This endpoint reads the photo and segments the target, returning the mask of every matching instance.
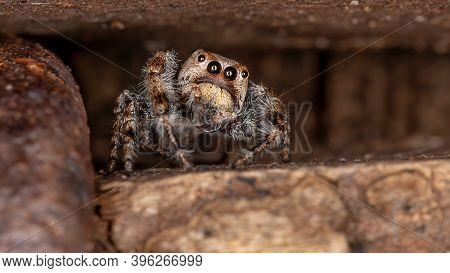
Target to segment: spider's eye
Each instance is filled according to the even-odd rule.
[[[207,71],[212,74],[219,74],[221,70],[221,64],[217,61],[212,61],[208,64],[207,69]]]
[[[237,75],[237,71],[235,67],[230,66],[224,69],[224,75],[225,79],[232,81],[236,79]]]
[[[241,72],[242,79],[243,78],[247,78],[248,76],[248,71],[244,70]]]
[[[206,58],[205,55],[202,54],[198,56],[198,62],[202,62],[205,61]]]

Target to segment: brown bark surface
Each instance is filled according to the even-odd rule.
[[[228,46],[302,48],[306,47],[329,48],[360,48],[370,44],[382,37],[395,32],[373,46],[378,48],[391,46],[412,48],[419,50],[430,49],[440,53],[448,53],[450,40],[449,31],[450,21],[448,0],[383,0],[337,1],[333,0],[311,1],[280,0],[274,1],[221,1],[213,0],[199,1],[171,0],[149,1],[115,1],[93,0],[91,1],[44,1],[40,2],[24,1],[3,1],[0,5],[0,31],[8,31],[18,33],[56,35],[54,30],[68,34],[74,39],[92,40],[121,30],[120,39],[128,39],[134,36],[145,37],[157,43],[174,40],[185,46],[202,44],[209,47],[217,45]]]
[[[450,249],[450,198],[450,162],[446,160],[431,160],[419,162],[373,162],[332,166],[289,166],[270,168],[263,166],[248,170],[210,170],[188,173],[181,173],[165,170],[144,171],[127,178],[123,176],[99,177],[97,181],[103,197],[98,208],[99,223],[97,234],[97,251],[146,252],[345,252],[352,251],[375,252],[441,252]]]
[[[89,148],[89,132],[86,115],[78,88],[67,67],[54,55],[36,44],[27,43],[21,40],[7,40],[0,43],[0,222],[0,251],[23,252],[62,252],[69,251],[80,252],[88,249],[91,231],[90,226],[91,214],[89,210],[77,210],[91,199],[93,173]]]

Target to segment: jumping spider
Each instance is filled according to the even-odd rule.
[[[290,129],[282,102],[265,87],[249,82],[249,73],[246,67],[235,61],[210,52],[199,49],[186,60],[178,73],[178,62],[174,51],[159,51],[149,60],[144,68],[142,88],[138,91],[124,90],[117,99],[114,109],[114,117],[112,129],[110,158],[108,168],[109,173],[115,171],[120,160],[124,163],[125,170],[129,172],[133,170],[133,166],[137,151],[156,151],[173,158],[186,170],[192,166],[188,156],[188,151],[180,148],[177,136],[174,132],[174,124],[181,119],[187,119],[191,125],[207,133],[220,132],[232,138],[249,144],[252,148],[235,161],[233,165],[240,165],[251,162],[269,148],[280,149],[283,161],[289,161],[289,137]],[[148,124],[142,127],[142,120]]]

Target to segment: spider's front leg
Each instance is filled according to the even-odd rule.
[[[151,100],[154,115],[156,116],[157,121],[161,126],[162,131],[158,132],[160,146],[164,146],[168,143],[169,156],[175,156],[177,161],[180,163],[183,169],[188,169],[192,167],[192,165],[188,158],[187,154],[184,150],[180,149],[178,142],[173,132],[173,129],[169,119],[169,113],[171,106],[176,100],[176,98],[170,98],[167,96],[176,96],[176,93],[174,83],[174,76],[176,67],[175,54],[172,52],[165,52],[159,51],[147,62],[146,71],[145,69],[146,76],[145,83],[148,96]],[[166,147],[161,147],[161,150],[166,150]]]
[[[173,132],[172,124],[169,119],[169,112],[175,100],[174,98],[169,99],[170,96],[176,96],[175,88],[173,83],[175,71],[177,67],[174,52],[157,52],[147,63],[144,73],[145,80],[144,83],[145,87],[144,90],[132,92],[127,90],[121,93],[116,102],[114,109],[114,115],[111,139],[111,149],[110,158],[108,166],[108,172],[114,172],[120,160],[124,163],[124,167],[127,172],[132,172],[137,149],[139,148],[145,151],[158,151],[162,154],[170,156],[174,156],[184,169],[190,168],[191,164],[187,158],[187,154],[179,147],[178,142]]]

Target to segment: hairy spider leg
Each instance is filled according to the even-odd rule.
[[[113,113],[113,117],[111,141],[111,149],[108,167],[108,172],[113,172],[117,169],[117,165],[119,161],[121,148],[123,147],[123,156],[122,161],[124,162],[126,171],[132,171],[133,167],[133,162],[135,155],[136,146],[135,142],[136,132],[136,101],[132,92],[126,90],[117,98]]]
[[[177,66],[175,59],[175,53],[170,51],[167,52],[159,51],[147,62],[146,71],[146,78],[148,94],[152,102],[154,112],[165,131],[166,132],[159,132],[161,140],[165,137],[166,133],[169,141],[170,149],[170,156],[175,156],[175,158],[180,164],[183,169],[188,169],[192,167],[191,163],[188,159],[188,153],[182,149],[180,149],[178,142],[173,132],[173,128],[169,118],[169,100],[166,95],[174,93],[174,76]]]

